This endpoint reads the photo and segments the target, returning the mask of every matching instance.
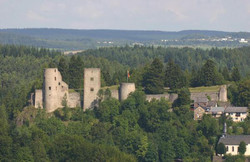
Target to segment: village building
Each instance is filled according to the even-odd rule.
[[[227,107],[225,110],[225,115],[229,117],[235,122],[240,122],[244,121],[247,117],[249,112],[247,111],[249,110],[248,107]]]
[[[225,114],[224,113],[225,108],[223,107],[208,107],[198,106],[198,107],[194,109],[194,120],[201,120],[204,114],[209,114],[213,116],[211,117],[218,118],[220,117]]]
[[[224,127],[223,134],[220,138],[217,144],[222,143],[224,144],[226,148],[226,152],[225,154],[237,155],[239,154],[239,150],[238,149],[241,142],[245,142],[246,146],[246,150],[244,154],[246,156],[250,156],[250,135],[227,135],[226,129],[227,131],[226,124],[225,122]]]
[[[250,156],[250,135],[226,135],[225,137],[221,137],[218,143],[222,143],[224,144],[226,148],[226,153],[224,154],[228,154],[235,155],[239,154],[238,148],[240,144],[240,142],[244,141],[246,144],[246,151],[244,155],[246,156]]]
[[[217,118],[221,117],[224,113],[225,109],[224,107],[211,107],[208,112],[207,114],[211,114],[213,116],[211,117]]]
[[[195,97],[194,104],[194,108],[196,108],[200,106],[205,107],[208,105],[208,101],[209,101],[207,97],[197,97],[196,99]]]
[[[217,106],[217,101],[208,101],[207,106],[208,107],[217,107],[218,105]]]
[[[201,120],[206,111],[206,108],[201,106],[198,106],[198,107],[194,109],[194,120]]]

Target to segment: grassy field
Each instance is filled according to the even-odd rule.
[[[69,93],[77,92],[73,89],[69,89],[69,91],[68,89]]]
[[[215,86],[205,87],[204,86],[200,87],[190,88],[189,89],[191,93],[194,92],[218,92],[221,86],[219,85]]]
[[[118,89],[119,85],[111,85],[113,86],[109,86],[101,87],[101,89],[105,89],[110,88],[108,89],[113,90]]]

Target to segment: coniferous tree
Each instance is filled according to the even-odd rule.
[[[250,79],[248,80],[247,80],[240,82],[240,84],[238,86],[238,95],[236,96],[238,99],[238,105],[241,106],[249,106],[250,104]]]
[[[216,149],[217,153],[218,154],[225,154],[226,152],[226,148],[224,144],[223,143],[219,143],[217,146],[217,151]]]
[[[62,76],[63,81],[67,83],[68,83],[68,65],[64,57],[61,57],[59,61],[58,68],[58,69]]]
[[[190,105],[191,102],[190,97],[190,92],[188,88],[183,88],[179,90],[178,93],[178,99],[175,100],[173,104],[174,107],[178,107],[184,105]]]
[[[231,80],[236,82],[241,80],[241,77],[238,67],[234,67],[233,69],[231,78],[233,79]]]
[[[164,80],[163,63],[159,60],[161,59],[155,58],[157,59],[154,59],[151,65],[144,75],[144,79],[145,93],[150,94],[162,94],[164,91]]]
[[[193,67],[191,73],[191,78],[190,85],[193,87],[199,86],[200,84],[200,77],[199,76],[200,72],[198,71]]]
[[[76,63],[76,57],[73,55],[70,60],[69,65],[69,87],[71,88],[75,88],[77,83],[76,82],[74,76],[76,73],[77,75],[77,71],[75,63]]]
[[[80,56],[76,57],[77,56],[72,56],[70,60],[69,67],[69,82],[70,88],[72,88],[76,89],[80,88],[83,83],[82,84],[83,78],[83,62]]]
[[[210,86],[220,84],[224,83],[223,82],[223,78],[222,76],[218,71],[216,67],[215,62],[209,59],[209,60],[206,61],[206,62],[201,69],[200,74],[198,76],[200,80],[199,82],[201,86]]]
[[[113,83],[112,84],[112,79],[110,73],[107,71],[103,71],[102,74],[103,79],[104,79],[106,87],[107,86],[111,86]]]
[[[48,67],[51,68],[56,68],[57,66],[58,65],[54,62],[56,61],[50,61]]]
[[[230,79],[230,75],[227,67],[224,67],[222,73],[222,74],[224,78],[224,80],[229,81]]]
[[[185,76],[180,67],[171,60],[169,60],[169,63],[168,61],[165,73],[165,86],[170,87],[170,89],[178,89],[183,87],[187,85],[186,77]]]
[[[241,140],[238,150],[241,155],[244,155],[246,151],[246,144],[243,140],[242,142]]]

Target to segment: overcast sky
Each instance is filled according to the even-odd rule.
[[[250,0],[0,0],[0,28],[40,28],[44,27],[49,28],[61,28],[84,29],[116,29],[139,30],[151,30],[176,31],[193,29],[208,30],[233,31],[246,31],[250,32]]]

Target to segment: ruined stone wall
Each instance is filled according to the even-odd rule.
[[[219,92],[195,92],[191,93],[191,97],[190,95],[191,100],[195,100],[194,101],[198,98],[207,98],[207,96],[210,96],[212,102],[213,101],[218,101],[219,99]]]
[[[119,93],[119,97],[120,101],[127,99],[127,98],[130,93],[135,91],[135,83],[121,83],[120,86]]]
[[[35,108],[43,108],[43,94],[42,89],[36,89],[35,91],[34,100],[34,104]]]
[[[68,107],[73,108],[81,106],[81,104],[80,93],[76,92],[71,92],[73,93],[69,93],[68,106]]]
[[[224,85],[222,86],[221,86],[219,94],[219,101],[225,102],[229,101],[227,99],[227,87],[228,86]]]
[[[166,98],[164,99],[171,101],[169,102],[174,102],[174,99],[175,101],[178,97],[178,95],[176,94],[149,94],[151,95],[146,95],[146,100],[150,102],[152,99],[160,100],[162,98]]]
[[[29,105],[35,106],[35,93],[31,93],[30,96],[30,100],[28,102],[31,104]]]
[[[43,89],[37,89],[31,96],[31,105],[35,106],[35,108],[41,107],[39,108],[45,108],[47,112],[52,112],[59,108],[63,107],[63,104],[62,106],[64,99],[67,103],[68,107],[74,107],[79,106],[81,105],[80,94],[76,92],[69,95],[68,89],[68,85],[64,82],[63,83],[62,77],[60,73],[57,68],[46,68],[48,69],[44,69],[44,74]]]
[[[113,89],[112,91],[111,89],[111,97],[116,99],[119,100],[119,91],[117,89]]]
[[[64,100],[66,99],[68,103],[69,101],[68,85],[62,80],[62,77],[59,71],[58,72],[58,87],[57,91],[58,95],[58,100],[59,104],[58,102],[58,107],[63,107],[62,104],[63,100]]]
[[[219,91],[217,92],[195,92],[191,93],[191,100],[195,100],[194,101],[198,98],[207,98],[207,96],[210,96],[212,102],[213,101],[220,101],[225,102],[229,101],[227,99],[227,87],[226,85],[222,85]]]
[[[99,68],[85,68],[84,71],[84,98],[83,109],[85,110],[89,108],[93,108],[97,102],[98,98],[97,94],[100,89],[101,85],[101,73]]]
[[[178,94],[176,94],[172,93],[171,95],[170,93],[169,100],[171,102],[173,102],[178,98]]]

